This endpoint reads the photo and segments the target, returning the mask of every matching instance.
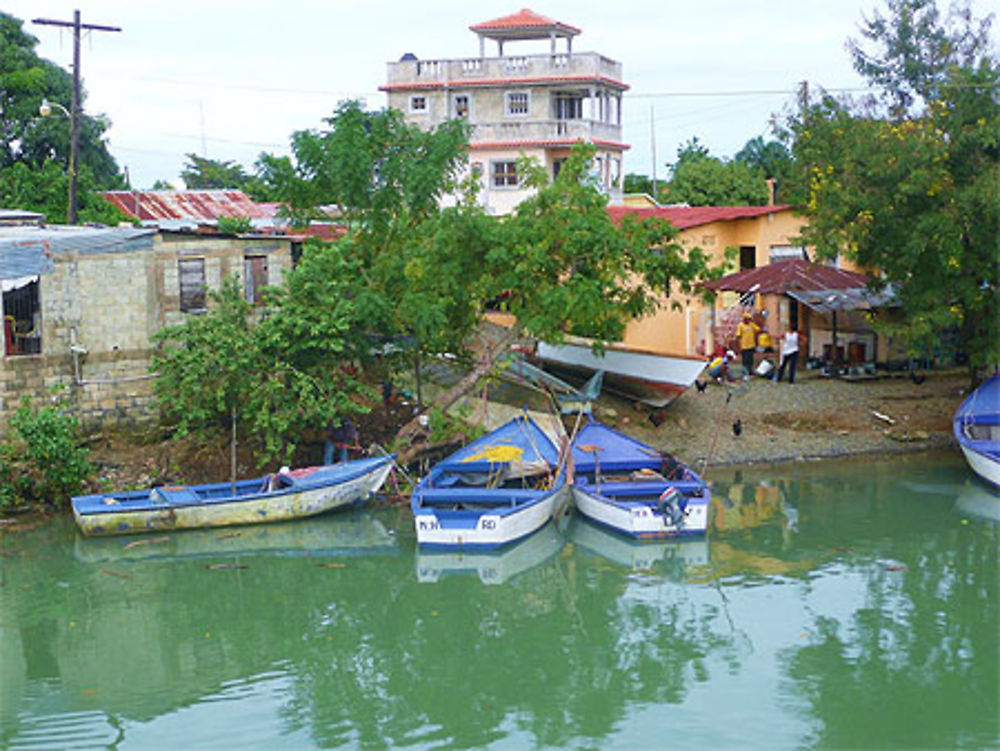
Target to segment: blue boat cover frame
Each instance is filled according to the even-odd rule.
[[[572,456],[574,471],[581,474],[593,473],[599,465],[602,472],[627,471],[642,469],[659,470],[663,464],[664,458],[661,452],[644,443],[601,423],[591,420],[580,429],[572,445]],[[601,449],[596,453],[582,450],[580,446],[593,446]]]

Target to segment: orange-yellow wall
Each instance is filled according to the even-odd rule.
[[[678,237],[678,242],[687,249],[699,247],[710,256],[713,264],[722,263],[726,247],[755,246],[756,267],[769,264],[771,246],[797,245],[796,239],[807,220],[787,209],[759,217],[716,222],[683,230]],[[699,320],[707,320],[709,308],[696,299],[688,300],[682,297],[671,297],[669,301],[663,300],[657,313],[629,324],[623,340],[627,346],[663,353],[695,355],[704,353],[704,342],[699,340],[699,334],[704,334],[705,325],[699,327]],[[768,313],[766,329],[776,336],[779,332],[777,314],[775,310]],[[716,307],[721,310],[736,301],[734,293],[724,293],[717,300]],[[738,271],[738,255],[726,272]],[[674,310],[669,304],[675,301],[681,303],[681,310]],[[771,305],[777,309],[776,300],[771,300]]]

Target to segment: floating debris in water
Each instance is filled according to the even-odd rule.
[[[235,570],[246,569],[249,567],[244,564],[210,564],[205,567],[210,570]]]

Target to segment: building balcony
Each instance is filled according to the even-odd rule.
[[[474,125],[469,144],[496,143],[525,143],[561,141],[581,141],[594,140],[621,143],[622,135],[621,126],[597,121],[582,119],[568,120],[522,121],[511,121],[484,123]]]
[[[596,53],[560,53],[492,58],[472,58],[437,60],[404,60],[388,64],[387,88],[434,85],[459,86],[545,78],[602,79],[618,82],[622,81],[622,67],[620,63]]]

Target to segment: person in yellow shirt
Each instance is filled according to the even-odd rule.
[[[740,343],[742,363],[744,370],[744,379],[748,379],[753,370],[754,353],[757,342],[757,335],[761,328],[753,321],[751,313],[747,312],[743,316],[742,322],[738,325],[736,333]]]

